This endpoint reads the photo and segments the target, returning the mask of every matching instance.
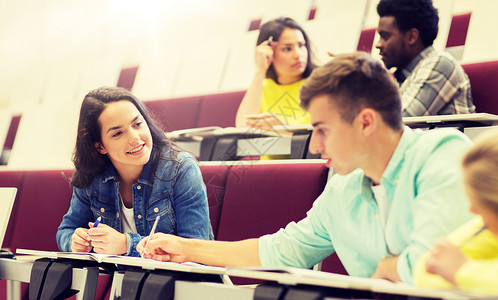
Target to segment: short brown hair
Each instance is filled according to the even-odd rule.
[[[301,104],[306,110],[315,96],[328,95],[335,96],[330,100],[335,102],[342,119],[348,123],[352,123],[354,119],[363,108],[370,108],[380,113],[385,123],[393,129],[398,130],[402,129],[402,118],[400,94],[397,84],[393,78],[388,72],[380,61],[376,60],[368,54],[364,52],[354,52],[356,53],[338,55],[326,64],[315,69],[310,76],[304,82],[301,88],[300,93]]]

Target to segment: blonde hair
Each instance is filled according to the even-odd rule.
[[[468,151],[463,158],[462,165],[464,172],[464,178],[467,188],[471,189],[472,194],[476,197],[476,199],[497,213],[498,213],[498,132],[495,131],[491,134],[486,135],[478,139],[478,140]]]

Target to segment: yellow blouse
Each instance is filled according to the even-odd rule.
[[[261,102],[261,113],[271,112],[275,114],[286,124],[310,124],[310,118],[309,113],[300,107],[301,100],[299,98],[299,91],[304,80],[304,79],[289,85],[280,85],[271,79],[267,78],[263,80],[263,90]]]
[[[486,229],[479,231],[485,226],[481,217],[477,217],[465,224],[448,236],[448,240],[455,245],[457,245],[468,259],[466,263],[462,265],[455,275],[456,287],[438,275],[426,273],[425,266],[429,253],[427,253],[420,259],[415,267],[413,277],[415,285],[422,288],[441,289],[452,289],[457,288],[463,291],[482,294],[493,295],[498,295],[498,237]]]

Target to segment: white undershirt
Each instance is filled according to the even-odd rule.
[[[384,229],[385,231],[385,228],[390,208],[391,204],[388,199],[386,193],[386,192],[383,186],[379,184],[379,185],[374,186],[373,184],[371,187],[372,191],[376,200],[379,210],[380,218],[381,218]]]
[[[137,231],[135,222],[134,218],[134,214],[133,207],[131,208],[127,208],[124,204],[123,200],[120,194],[119,194],[121,210],[122,220],[122,229],[122,233],[127,233],[131,232],[136,233]]]

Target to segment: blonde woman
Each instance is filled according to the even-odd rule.
[[[494,133],[476,143],[465,155],[462,164],[464,175],[464,186],[470,202],[470,211],[476,214],[476,218],[468,222],[445,239],[438,242],[431,251],[424,256],[418,263],[414,272],[414,282],[417,286],[425,288],[457,288],[464,291],[492,295],[498,295],[498,133]]]

